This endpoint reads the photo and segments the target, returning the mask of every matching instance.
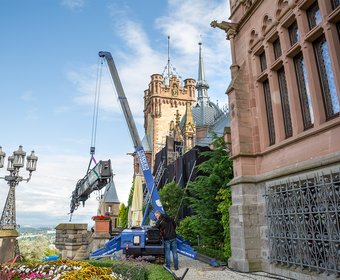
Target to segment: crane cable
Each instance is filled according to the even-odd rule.
[[[102,68],[103,63],[103,59],[102,58],[98,58],[97,69],[97,73],[95,89],[95,97],[93,109],[92,127],[91,140],[90,154],[91,156],[87,172],[88,173],[90,169],[91,163],[94,162],[94,164],[98,164],[97,163],[94,157],[95,151],[96,138],[97,128],[98,117],[99,107],[100,90],[101,86]]]

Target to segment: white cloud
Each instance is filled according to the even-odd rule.
[[[78,180],[84,177],[89,163],[89,158],[73,154],[64,155],[52,154],[41,154],[38,160],[37,171],[33,173],[31,181],[27,183],[21,182],[16,188],[17,223],[21,224],[24,219],[26,223],[52,225],[56,225],[56,222],[68,222],[69,218],[70,204],[70,197],[75,187]],[[132,180],[132,158],[127,156],[116,157],[111,159],[113,172],[115,174],[114,179],[120,201],[126,203],[128,198]],[[91,217],[97,213],[98,202],[96,198],[100,193],[93,193],[86,202],[84,207],[80,206],[74,213],[72,221],[89,223]],[[8,188],[3,180],[0,183],[0,205],[4,205],[7,196]],[[21,170],[19,175],[27,177],[26,171]],[[109,157],[103,154],[97,157],[104,159]],[[30,216],[25,215],[30,212]]]
[[[32,101],[36,100],[36,96],[34,94],[31,90],[27,90],[27,91],[23,93],[20,97],[21,100],[26,101]]]
[[[63,0],[62,3],[62,5],[72,10],[78,10],[82,9],[85,3],[84,0]]]
[[[230,80],[230,72],[228,66],[230,63],[230,50],[229,43],[225,38],[225,34],[221,30],[213,29],[210,25],[211,21],[215,20],[224,20],[228,17],[227,12],[229,10],[227,1],[216,1],[194,0],[180,1],[182,0],[168,0],[169,7],[168,12],[165,16],[160,17],[156,20],[156,24],[164,35],[170,35],[171,37],[172,58],[175,65],[182,76],[189,76],[194,74],[193,78],[197,79],[198,55],[198,43],[201,39],[203,43],[202,48],[205,67],[206,77],[210,87],[209,94],[212,100],[219,99],[221,103],[226,103],[226,97],[224,94]]]

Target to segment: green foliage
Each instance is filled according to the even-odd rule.
[[[129,273],[136,267],[143,267],[143,270],[137,268],[137,276],[141,276],[147,278],[141,278],[139,279],[156,280],[160,279],[165,280],[173,280],[172,276],[163,268],[163,266],[142,261],[130,260],[119,261],[105,260],[87,260],[85,261],[96,267],[112,267],[113,271],[116,273],[120,272],[123,276],[122,280],[123,279],[127,279]],[[122,269],[118,268],[118,271],[116,268],[121,266],[125,266]],[[145,275],[146,272],[146,277]],[[140,278],[135,278],[138,279]]]
[[[59,255],[59,251],[56,249],[54,249],[49,247],[47,248],[46,248],[44,252],[44,256],[52,256]]]
[[[166,271],[162,265],[150,264],[148,264],[147,269],[147,279],[150,280],[161,280],[159,279],[166,280],[172,280],[173,278],[170,274],[170,273]]]
[[[85,260],[85,262],[87,262],[92,265],[96,267],[111,267],[113,263],[113,261],[108,259],[98,260],[88,259],[90,260]]]
[[[221,213],[222,217],[222,223],[224,230],[224,249],[225,257],[228,259],[231,255],[230,236],[229,215],[229,209],[232,203],[231,194],[231,189],[229,188],[224,188],[226,189],[221,189],[218,194],[218,198],[220,202],[218,206],[218,211]]]
[[[192,244],[198,245],[197,244],[198,237],[199,235],[199,231],[197,230],[199,227],[199,220],[197,216],[188,216],[181,220],[179,225],[177,228],[177,233]]]
[[[119,208],[118,215],[118,222],[119,226],[120,226],[124,229],[128,227],[128,209],[125,205],[124,203],[121,203]]]
[[[226,262],[228,259],[229,258],[225,256],[225,253],[224,248],[213,249],[213,248],[206,247],[194,246],[194,249],[199,253],[203,254],[212,258],[215,258],[216,260]]]
[[[170,217],[176,218],[178,213],[178,209],[184,193],[184,190],[178,185],[174,182],[165,185],[159,192],[160,198],[165,211]]]
[[[28,238],[18,239],[19,244],[20,252],[24,259],[28,261],[37,260],[41,260],[43,257],[51,255],[57,255],[60,253],[56,250],[50,249],[49,247],[50,243],[49,239],[45,236],[37,236],[39,237],[32,238]]]
[[[200,245],[209,248],[221,248],[225,246],[226,257],[230,256],[229,223],[229,216],[228,209],[231,204],[231,194],[228,184],[232,177],[232,163],[226,150],[226,145],[222,136],[214,140],[213,144],[214,148],[212,151],[203,152],[200,154],[208,159],[197,166],[199,176],[194,181],[189,183],[186,200],[195,214],[190,219],[185,219],[180,223],[179,230],[183,236],[189,240],[198,239],[194,236],[199,234]]]
[[[133,196],[134,190],[134,181],[132,185],[133,186],[131,186],[129,195],[128,199],[127,208],[131,207],[132,203]]]

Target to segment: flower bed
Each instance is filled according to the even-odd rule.
[[[39,263],[30,262],[24,263],[19,263],[12,265],[0,264],[0,280],[21,280],[42,279],[55,280],[59,279],[62,280],[85,279],[83,280],[89,279],[93,280],[100,279],[117,279],[113,276],[111,268],[101,267],[96,267],[86,262],[75,261],[69,260],[58,260],[58,261]]]
[[[59,280],[72,280],[76,279],[83,280],[104,280],[108,279],[115,280],[144,280],[142,279],[149,280],[171,280],[172,276],[160,265],[152,264],[138,259],[134,260],[130,259],[124,260],[98,260],[100,261],[93,260],[81,261],[63,260],[44,262],[30,262],[10,264],[0,264],[0,280],[31,280],[36,279]]]

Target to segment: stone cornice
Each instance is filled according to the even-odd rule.
[[[318,169],[336,164],[340,164],[340,152],[329,154],[325,156],[315,158],[280,168],[260,175],[250,176],[240,176],[235,178],[230,181],[228,185],[231,186],[239,184],[245,184],[247,183],[256,184],[267,181],[286,176],[294,176],[295,174],[316,169]]]

